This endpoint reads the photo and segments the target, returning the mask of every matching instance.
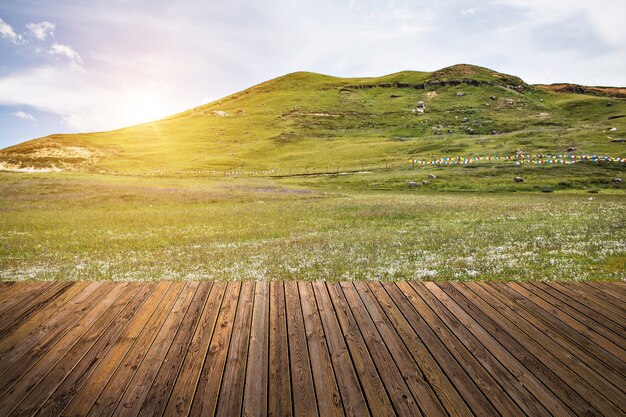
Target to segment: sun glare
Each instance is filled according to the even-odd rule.
[[[150,122],[164,117],[173,111],[168,105],[168,101],[162,93],[148,89],[128,91],[124,96],[122,109],[129,124],[136,124]]]

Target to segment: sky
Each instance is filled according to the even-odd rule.
[[[337,76],[378,76],[405,70],[431,71],[459,63],[475,64],[522,77],[528,83],[569,82],[590,85],[626,86],[626,0],[267,0],[261,1],[243,0],[0,0],[0,149],[26,140],[51,134],[110,130],[153,120],[203,104],[264,81],[293,71],[311,71]]]

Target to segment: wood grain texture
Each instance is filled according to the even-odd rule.
[[[626,415],[626,302],[626,283],[543,283],[291,282],[0,283],[0,416],[263,416],[445,416]]]

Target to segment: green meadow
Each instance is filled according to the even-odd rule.
[[[381,190],[371,189],[360,179],[368,174],[295,178],[147,178],[76,174],[1,174],[0,181],[0,278],[6,280],[299,280],[566,280],[623,279],[626,271],[626,222],[623,191],[591,193],[582,191],[458,192],[437,192],[412,188]],[[386,173],[377,179],[383,184]]]
[[[62,172],[0,172],[0,279],[7,280],[447,280],[623,280],[626,276],[626,164],[619,162],[590,162],[538,165],[513,159],[465,165],[414,166],[413,160],[434,160],[445,157],[513,156],[517,153],[562,155],[560,160],[587,155],[626,158],[626,98],[610,97],[601,90],[556,92],[547,87],[527,85],[519,78],[478,67],[459,65],[431,73],[408,71],[377,78],[345,79],[309,73],[290,74],[162,120],[110,132],[50,136],[0,150],[0,164],[9,170]]]

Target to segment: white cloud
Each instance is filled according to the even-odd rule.
[[[82,69],[82,59],[80,55],[73,49],[70,46],[58,43],[54,43],[49,50],[49,54],[54,55],[58,55],[63,56],[69,59],[73,68],[78,69]]]
[[[16,33],[11,26],[0,18],[0,37],[7,39],[15,44],[23,43],[23,39],[22,35]]]
[[[27,28],[37,40],[44,41],[49,36],[54,36],[54,31],[57,25],[47,21],[37,23],[30,23],[26,25]]]
[[[19,111],[11,113],[13,116],[18,118],[24,120],[35,122],[37,122],[36,118],[32,115],[28,113],[22,111]]]

